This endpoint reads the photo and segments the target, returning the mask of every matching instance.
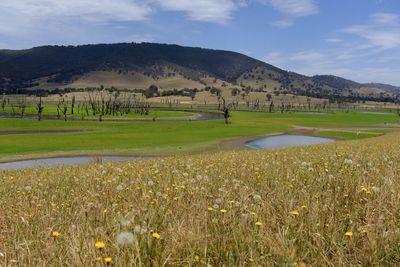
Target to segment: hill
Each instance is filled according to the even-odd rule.
[[[15,92],[21,88],[36,89],[75,88],[98,87],[102,86],[124,89],[143,89],[153,84],[164,90],[191,88],[203,89],[207,87],[214,87],[222,89],[228,89],[237,88],[244,91],[256,91],[282,93],[290,93],[318,97],[336,97],[386,99],[399,93],[394,89],[378,84],[365,85],[338,77],[326,75],[310,77],[283,70],[269,64],[235,52],[163,44],[145,43],[120,43],[76,46],[45,46],[24,50],[0,50],[0,89],[4,92]]]
[[[391,92],[395,94],[399,94],[400,92],[400,87],[397,87],[392,85],[377,83],[366,83],[368,84],[364,84],[364,86],[372,88],[380,88],[388,92]]]

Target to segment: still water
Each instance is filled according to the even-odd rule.
[[[276,136],[270,136],[250,141],[246,143],[247,147],[255,149],[269,149],[276,148],[291,147],[307,145],[321,144],[325,143],[334,142],[335,140],[333,139],[317,137],[310,136],[294,135],[280,135]]]
[[[100,157],[86,156],[81,156],[79,157],[62,157],[41,159],[29,160],[18,161],[6,163],[0,163],[0,170],[6,170],[19,169],[39,167],[44,167],[65,165],[82,164],[92,162],[111,162],[109,161],[118,162],[132,160],[137,160],[146,159],[143,157],[138,157],[116,156],[104,156]]]

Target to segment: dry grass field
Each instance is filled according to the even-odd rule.
[[[82,166],[72,166],[0,172],[0,266],[272,266],[399,266],[400,259],[400,134],[393,133],[381,137],[306,147],[266,151],[240,151],[156,159],[124,163],[90,164]]]

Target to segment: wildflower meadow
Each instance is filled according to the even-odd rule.
[[[44,168],[0,172],[0,266],[300,266],[399,266],[400,260],[400,133],[390,133],[384,136],[361,140],[340,142],[328,144],[266,151],[251,151],[247,150],[161,158],[121,163],[94,163],[85,165]]]

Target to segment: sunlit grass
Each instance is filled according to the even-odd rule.
[[[322,130],[317,133],[318,136],[333,138],[346,139],[346,140],[357,139],[361,139],[374,137],[379,136],[384,134],[384,132],[372,131],[338,131],[326,130]]]
[[[0,173],[0,266],[93,266],[112,265],[119,266],[182,265],[241,266],[245,265],[266,266],[360,266],[395,265],[400,262],[400,134],[393,133],[377,138],[271,151],[241,151],[157,159],[125,163],[89,164],[84,166],[48,168],[4,172]]]
[[[234,138],[262,136],[273,133],[280,133],[289,131],[299,127],[314,128],[324,128],[369,126],[379,125],[384,126],[385,121],[388,125],[399,126],[400,117],[371,114],[363,114],[338,112],[334,114],[320,115],[268,113],[264,112],[231,112],[230,124],[226,125],[223,120],[197,121],[120,122],[70,121],[55,121],[45,120],[40,122],[28,119],[8,119],[0,118],[0,133],[5,132],[6,134],[0,138],[0,160],[7,160],[13,157],[35,157],[47,155],[75,155],[83,152],[87,154],[104,154],[161,155],[202,151],[206,149],[213,149],[222,141]],[[43,130],[76,130],[81,132],[63,133],[47,133]],[[22,132],[27,130],[31,131],[23,134],[7,134],[7,131],[18,131]],[[341,134],[340,138],[355,137]]]

